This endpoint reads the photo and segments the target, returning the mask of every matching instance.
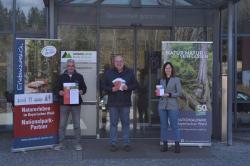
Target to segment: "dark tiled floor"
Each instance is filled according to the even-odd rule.
[[[170,151],[163,153],[159,151],[159,139],[132,139],[132,146],[133,150],[130,152],[125,152],[121,150],[114,153],[109,151],[108,139],[102,139],[98,140],[94,139],[81,139],[84,149],[81,151],[75,151],[72,145],[73,139],[67,139],[66,144],[66,149],[61,151],[55,151],[51,149],[36,150],[23,152],[13,153],[11,151],[11,142],[12,138],[11,133],[0,133],[0,166],[43,166],[47,165],[58,166],[77,166],[81,165],[86,166],[147,166],[145,165],[154,166],[164,166],[168,165],[185,166],[189,165],[196,166],[236,166],[249,165],[250,159],[250,142],[234,141],[232,146],[228,146],[225,144],[214,140],[211,147],[205,147],[201,148],[197,147],[182,147],[182,153],[178,154],[173,153],[173,151],[170,147]]]
[[[183,158],[209,158],[213,157],[211,153],[211,147],[201,147],[203,148],[195,147],[181,147],[182,153],[176,155],[173,151],[173,147],[170,147],[168,152],[160,152],[159,147],[159,139],[132,139],[131,142],[132,152],[126,152],[122,150],[122,145],[121,140],[118,145],[120,149],[116,152],[109,152],[109,139],[82,139],[81,143],[83,146],[83,151],[75,151],[73,145],[73,139],[66,139],[66,149],[61,151],[55,151],[51,149],[35,150],[31,151],[27,151],[24,153],[11,153],[11,140],[12,138],[10,133],[6,134],[1,134],[0,150],[0,154],[5,155],[15,156],[18,154],[19,157],[23,156],[25,160],[29,160],[29,158],[37,158],[43,160],[49,160],[53,159],[54,160],[62,158],[70,158],[79,160],[90,159],[131,159],[135,158],[139,159],[145,158],[150,159]]]

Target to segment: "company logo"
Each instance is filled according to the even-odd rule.
[[[44,47],[41,51],[41,54],[46,57],[50,57],[55,55],[57,51],[57,49],[53,46],[48,46]]]
[[[65,51],[66,52],[62,53],[62,58],[73,58],[73,55],[72,54]]]
[[[24,59],[24,55],[25,49],[24,42],[21,40],[17,41],[20,43],[18,43],[19,45],[17,47],[17,73],[16,77],[17,77],[16,87],[17,91],[22,91],[24,87],[23,86],[24,78],[23,80]]]
[[[73,59],[77,62],[92,63],[96,63],[97,59],[96,58],[96,51],[61,51],[61,62],[67,62],[68,59]]]
[[[206,104],[202,104],[204,105],[196,105],[195,110],[197,116],[207,115],[206,114],[206,113],[208,110]]]

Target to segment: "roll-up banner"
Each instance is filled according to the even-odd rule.
[[[182,95],[179,99],[180,110],[180,114],[178,122],[180,128],[181,134],[181,142],[183,145],[198,146],[211,146],[211,132],[212,96],[212,67],[213,57],[212,46],[212,42],[198,42],[166,41],[162,41],[162,62],[164,63],[167,61],[171,62],[175,68],[176,75],[181,78],[182,88]],[[170,128],[170,133],[172,134]]]
[[[57,78],[60,73],[60,49],[61,41],[57,39],[34,39],[16,38],[16,52],[14,56],[15,61],[14,78],[14,93],[15,91],[13,114],[13,125],[14,129],[12,151],[14,152],[37,149],[49,148],[58,143],[59,106],[55,102],[55,98],[56,82]]]

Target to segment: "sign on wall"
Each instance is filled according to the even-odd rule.
[[[176,75],[181,78],[182,88],[182,95],[179,100],[180,108],[180,116],[178,122],[181,132],[181,142],[186,144],[203,145],[211,145],[211,129],[212,99],[212,65],[213,59],[212,46],[212,42],[181,42],[162,41],[162,62],[170,61],[175,68]]]

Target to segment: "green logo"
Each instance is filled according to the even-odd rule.
[[[72,55],[69,53],[68,53],[65,51],[62,57],[63,58],[72,58]]]

